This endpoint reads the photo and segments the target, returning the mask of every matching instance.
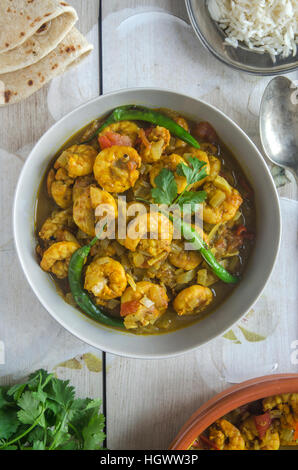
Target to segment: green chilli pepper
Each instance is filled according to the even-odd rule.
[[[218,262],[212,252],[197,231],[189,224],[182,221],[176,222],[170,214],[169,218],[175,225],[179,224],[182,230],[182,234],[184,238],[190,241],[193,245],[201,254],[204,259],[211,268],[214,274],[220,279],[224,282],[230,284],[234,284],[238,282],[239,278],[231,274],[222,266]]]
[[[121,121],[145,121],[165,128],[169,130],[171,134],[192,146],[198,149],[201,147],[195,138],[181,126],[172,119],[166,115],[148,108],[131,105],[126,106],[122,106],[115,109],[112,113],[92,137],[83,143],[87,143],[92,140],[109,125]]]
[[[111,317],[102,312],[92,301],[87,292],[83,289],[81,280],[83,267],[93,245],[97,242],[98,238],[96,237],[91,241],[89,245],[84,246],[76,251],[71,258],[68,270],[68,278],[71,292],[76,303],[81,309],[85,313],[97,321],[108,326],[123,328],[123,320]]]

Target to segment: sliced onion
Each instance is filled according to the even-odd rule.
[[[102,257],[104,258],[98,258],[96,259],[96,263],[99,265],[105,264],[109,262],[109,259],[106,257]]]
[[[177,284],[187,284],[193,280],[196,274],[196,270],[195,269],[190,271],[184,272],[182,273],[184,274],[180,274],[177,276],[176,277]]]
[[[127,280],[129,284],[134,291],[136,291],[137,287],[135,282],[133,278],[130,274],[128,274],[126,275],[127,279]]]
[[[140,301],[140,303],[146,307],[146,308],[150,308],[154,306],[155,305],[154,302],[151,301],[148,297],[144,296]]]

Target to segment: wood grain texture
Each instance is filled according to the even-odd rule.
[[[19,173],[32,147],[48,128],[59,118],[86,100],[98,96],[99,90],[98,20],[99,8],[99,0],[72,0],[72,4],[76,9],[80,19],[77,26],[81,31],[94,45],[94,51],[90,57],[78,67],[62,77],[58,77],[27,100],[18,104],[0,109],[0,204],[1,218],[5,221],[0,230],[0,257],[1,271],[0,284],[1,290],[0,323],[0,340],[5,338],[6,354],[5,376],[0,364],[0,384],[7,384],[21,380],[23,376],[42,366],[47,369],[51,370],[62,361],[72,358],[71,351],[79,351],[83,353],[90,349],[59,326],[47,313],[39,303],[29,287],[18,262],[13,243],[11,214],[15,187]],[[55,370],[59,377],[70,380],[77,388],[79,396],[102,397],[102,372],[91,372],[78,356],[77,360],[82,362],[82,369],[71,369],[67,367],[60,367]],[[1,323],[5,311],[11,319],[8,324]],[[39,335],[34,335],[34,326],[37,322]],[[97,355],[101,358],[101,351],[92,351]],[[34,357],[29,353],[34,350]]]
[[[11,152],[16,152],[28,144],[32,146],[55,121],[48,111],[48,91],[51,85],[47,85],[28,99],[18,104],[7,107],[0,108],[0,147],[8,150]],[[70,3],[76,8],[79,16],[78,28],[85,35],[97,24],[99,5],[98,0],[89,0],[85,2],[81,0],[74,0]],[[94,59],[95,67],[94,74],[94,88],[98,91],[98,65]],[[95,50],[93,54],[94,58],[98,55],[98,37],[95,36]],[[67,95],[61,95],[58,99],[67,103],[68,98]]]
[[[104,92],[131,86],[158,86],[179,91],[207,101],[222,110],[239,124],[258,145],[258,109],[262,93],[269,79],[254,77],[232,71],[220,63],[203,48],[190,28],[183,0],[103,0],[103,62]],[[23,356],[15,359],[24,362],[24,371],[31,371],[42,365],[51,369],[65,359],[71,341],[75,350],[78,346],[75,339],[50,319],[29,288],[18,263],[12,240],[11,211],[15,186],[23,163],[35,142],[54,122],[76,106],[99,94],[98,0],[70,0],[80,16],[79,29],[96,45],[92,57],[77,70],[57,79],[23,103],[0,109],[0,203],[1,219],[6,221],[0,232],[1,295],[0,318],[0,340],[3,332],[12,340],[23,344]],[[112,449],[165,449],[191,413],[210,397],[228,386],[223,357],[228,356],[229,364],[237,362],[241,345],[229,344],[221,338],[195,352],[177,358],[158,361],[133,360],[108,355],[107,394],[108,446]],[[60,367],[55,370],[58,376],[75,384],[80,396],[100,397],[102,388],[102,375],[88,370],[80,354],[77,359],[83,368]],[[19,325],[23,315],[32,315],[33,322],[44,325],[44,335],[59,346],[60,359],[56,359],[56,352],[43,350],[44,336],[33,339],[38,351],[34,364],[26,359],[26,352],[33,346],[29,328],[20,331]],[[279,190],[282,196],[297,198],[297,187],[292,183]],[[281,333],[273,360],[277,361],[288,347]],[[0,364],[0,384],[15,382],[22,377],[21,373],[2,376]],[[1,320],[5,308],[13,320],[8,331],[4,329]],[[261,327],[266,316],[269,323],[273,321],[268,306],[264,301],[264,316],[257,318]],[[264,341],[263,357],[270,358],[270,346]],[[83,355],[85,346],[80,345]]]
[[[179,91],[204,100],[220,109],[230,117],[260,146],[258,130],[258,115],[261,96],[270,78],[255,77],[232,70],[220,63],[204,49],[189,25],[183,0],[160,1],[156,0],[111,0],[103,2],[103,89],[107,92],[122,88],[138,86],[156,86]],[[274,371],[274,364],[284,354],[285,344],[276,343],[276,354],[272,352],[272,342],[235,345],[224,339],[220,338],[194,352],[178,358],[156,361],[134,360],[108,355],[107,400],[108,447],[112,449],[166,449],[185,420],[207,399],[228,386],[236,369],[238,358],[244,368],[242,375],[245,380],[245,351],[249,350],[252,357],[254,348],[261,354],[265,361],[261,364],[253,357],[250,371],[256,375]],[[270,314],[269,303],[265,297],[263,315],[259,314],[255,322],[258,331],[268,330],[268,324],[276,322],[275,316]],[[296,184],[291,183],[280,190],[280,194],[295,198],[297,194]],[[279,367],[287,367],[287,356],[279,363]]]

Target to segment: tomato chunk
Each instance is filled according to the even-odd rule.
[[[135,313],[137,311],[140,304],[139,301],[135,300],[132,301],[121,303],[121,307],[120,314],[122,317],[128,316],[127,315]]]
[[[102,150],[113,146],[127,146],[131,147],[132,145],[132,141],[130,137],[125,135],[123,135],[113,132],[106,132],[106,133],[98,138],[99,143]]]
[[[150,147],[150,143],[147,137],[148,133],[146,133],[144,129],[141,128],[139,133],[139,137],[141,142],[146,148]]]
[[[264,438],[264,437],[272,422],[271,417],[269,412],[267,412],[261,415],[255,416],[254,415],[254,420],[258,434],[260,439]]]
[[[215,443],[210,440],[205,436],[204,435],[200,435],[200,439],[203,443],[204,444],[208,446],[208,448],[212,448],[216,450],[220,450],[216,445]]]
[[[243,225],[241,225],[237,227],[236,232],[235,232],[237,236],[239,236],[244,233],[247,232],[247,228]]]
[[[218,141],[218,137],[216,132],[209,122],[201,122],[197,124],[196,124],[194,128],[194,136],[198,138],[200,140],[206,142],[213,143],[217,143]]]

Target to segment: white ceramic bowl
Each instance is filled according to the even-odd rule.
[[[115,92],[98,98],[84,105],[70,113],[49,129],[34,147],[23,168],[16,190],[13,215],[15,244],[22,267],[30,285],[41,303],[56,320],[69,331],[87,343],[102,350],[124,356],[139,358],[161,358],[178,355],[196,348],[222,334],[236,322],[252,307],[267,283],[275,262],[279,248],[281,228],[279,203],[277,194],[272,178],[262,157],[255,146],[242,130],[229,118],[212,106],[198,100],[174,92],[157,89],[144,89],[138,88]],[[197,120],[209,121],[215,128],[218,134],[236,157],[254,189],[257,209],[257,232],[256,245],[245,272],[245,277],[229,297],[209,316],[196,324],[169,334],[142,336],[119,332],[101,325],[88,318],[67,303],[57,294],[56,287],[47,274],[43,272],[36,261],[34,231],[34,213],[38,188],[48,164],[61,145],[86,124],[116,107],[125,104],[137,104],[155,108],[160,107],[170,108]]]

